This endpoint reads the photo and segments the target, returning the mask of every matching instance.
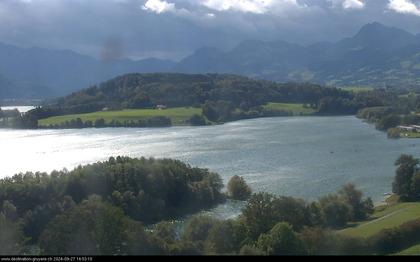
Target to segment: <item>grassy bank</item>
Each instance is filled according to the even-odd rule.
[[[344,87],[340,88],[342,89],[349,92],[358,93],[362,93],[372,91],[374,90],[374,88],[366,86],[350,86],[348,87]]]
[[[406,222],[420,218],[420,203],[396,203],[398,204],[380,206],[376,208],[376,210],[372,216],[368,220],[358,223],[354,224],[347,228],[338,232],[347,236],[358,237],[362,237],[366,238],[374,235],[378,233],[383,229],[392,228],[399,226]]]
[[[67,121],[75,120],[79,118],[84,122],[89,121],[95,122],[95,120],[104,119],[105,123],[108,124],[112,121],[117,121],[121,122],[128,121],[134,121],[143,120],[154,117],[167,117],[171,119],[172,125],[187,125],[190,118],[194,115],[202,115],[202,108],[184,107],[180,107],[178,108],[170,108],[161,110],[155,109],[128,109],[116,111],[101,111],[90,113],[65,115],[52,117],[38,120],[38,126],[42,128],[57,125],[61,125]],[[292,103],[269,103],[263,106],[265,109],[288,112],[294,116],[307,116],[315,114],[316,110],[311,108],[305,107],[304,104]]]
[[[395,254],[395,255],[404,256],[420,255],[420,244],[413,246],[407,249],[403,250],[402,251]]]
[[[400,137],[403,138],[420,138],[420,133],[418,132],[400,132]]]
[[[296,103],[269,103],[263,106],[266,109],[271,110],[275,110],[291,112],[294,116],[307,116],[312,115],[316,113],[315,109],[309,107],[305,107],[304,104]]]
[[[39,120],[38,125],[41,127],[46,127],[50,125],[59,125],[72,120],[79,118],[83,121],[91,121],[93,122],[98,119],[104,119],[106,123],[110,123],[113,120],[122,122],[127,121],[134,121],[143,120],[148,118],[162,116],[167,117],[171,119],[173,125],[186,125],[191,116],[195,114],[202,114],[201,108],[183,107],[178,108],[173,108],[160,110],[156,109],[131,109],[116,111],[102,111],[90,113],[82,114],[78,114],[58,116]]]

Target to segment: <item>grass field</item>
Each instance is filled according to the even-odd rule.
[[[154,109],[132,109],[117,111],[102,111],[84,114],[80,114],[57,116],[39,120],[39,125],[40,127],[64,123],[66,121],[79,118],[83,121],[93,121],[103,118],[107,124],[113,120],[122,122],[131,120],[135,121],[157,116],[165,116],[171,118],[173,125],[185,125],[187,120],[194,114],[201,114],[202,112],[201,108],[191,108],[181,107],[179,108],[171,108],[162,110]]]
[[[341,89],[351,92],[356,93],[358,93],[372,91],[375,89],[371,87],[342,87]]]
[[[317,112],[315,110],[311,108],[305,108],[303,104],[293,103],[269,103],[265,105],[264,104],[264,108],[272,110],[281,110],[293,112],[293,115],[297,116],[302,115],[311,115]]]
[[[418,132],[400,132],[401,139],[402,138],[420,138],[420,133]]]
[[[416,256],[420,255],[420,244],[413,246],[409,248],[399,252],[393,255],[401,255],[405,256],[418,255]]]
[[[375,212],[368,221],[357,223],[353,225],[349,228],[339,231],[340,234],[344,234],[348,236],[359,237],[363,237],[367,238],[379,232],[383,229],[396,227],[406,222],[420,218],[420,203],[400,203],[386,207],[378,207]]]

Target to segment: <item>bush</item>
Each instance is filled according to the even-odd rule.
[[[228,195],[231,198],[237,200],[245,200],[249,198],[251,196],[252,192],[251,188],[249,187],[243,177],[237,176],[237,175],[232,177],[229,181],[227,185]]]
[[[122,210],[105,203],[99,197],[91,197],[90,199],[51,220],[42,234],[40,238],[39,244],[43,254],[48,255],[121,255],[128,252],[127,247],[124,243],[128,243],[129,237],[129,225],[130,221],[124,214]]]
[[[334,195],[330,195],[325,197],[324,197],[319,200],[326,225],[335,228],[344,227],[351,218],[351,206],[350,206],[339,198],[338,196]]]
[[[268,234],[262,234],[258,239],[257,243],[257,247],[262,250],[269,255],[301,255],[305,254],[304,248],[303,244],[291,227],[291,226],[286,223],[279,223],[272,228]]]
[[[398,227],[390,229],[384,229],[374,236],[370,238],[370,242],[373,248],[377,253],[382,254],[391,254],[419,243],[420,241],[420,219],[407,222]]]
[[[206,121],[204,117],[203,116],[203,115],[194,114],[189,120],[189,123],[194,126],[204,126],[206,125]]]
[[[0,213],[0,256],[22,255],[23,250],[25,241],[25,239],[22,231],[18,224],[7,220],[3,213]]]
[[[388,138],[396,139],[401,138],[400,130],[397,128],[390,128],[389,130],[388,128],[387,134]]]
[[[401,117],[397,115],[388,115],[383,118],[377,123],[376,127],[381,130],[387,130],[391,128],[394,128],[401,124]]]

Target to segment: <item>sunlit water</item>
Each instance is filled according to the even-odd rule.
[[[2,106],[4,107],[0,107],[3,110],[13,110],[17,109],[20,113],[25,113],[35,108],[34,106]]]
[[[66,130],[0,130],[0,176],[10,176],[18,172],[31,171],[50,171],[65,167],[70,169],[80,164],[85,164],[106,159],[111,156],[124,155],[134,157],[176,158],[195,166],[205,167],[217,172],[223,177],[225,184],[232,175],[243,175],[254,191],[263,191],[278,194],[313,199],[334,191],[346,182],[353,182],[376,201],[380,201],[386,193],[390,192],[395,169],[393,163],[400,154],[407,153],[420,157],[420,140],[389,140],[385,133],[375,130],[373,126],[365,123],[354,117],[287,117],[285,118],[271,118],[240,121],[217,126],[203,127],[180,127],[149,129],[127,129],[121,128]],[[239,212],[242,203],[230,203],[218,207],[210,212],[221,217],[229,217]]]

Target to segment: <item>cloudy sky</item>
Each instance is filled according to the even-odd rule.
[[[242,40],[251,39],[258,39],[266,41],[283,40],[303,44],[307,44],[319,41],[335,41],[341,38],[355,34],[362,25],[375,21],[388,25],[402,28],[414,33],[420,33],[420,0],[0,0],[0,42],[24,46],[35,46],[59,49],[71,49],[78,52],[98,57],[110,55],[136,58],[153,57],[179,59],[201,47],[210,46],[228,50]]]

